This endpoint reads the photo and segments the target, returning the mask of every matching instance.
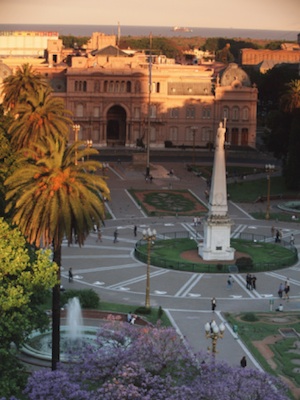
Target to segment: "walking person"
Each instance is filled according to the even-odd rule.
[[[243,356],[240,362],[241,367],[244,368],[248,365],[247,364],[246,356]]]
[[[136,238],[137,234],[137,227],[138,226],[134,225],[134,235]]]
[[[118,240],[118,232],[117,228],[114,232],[114,241],[112,242],[117,243],[118,242],[117,238]]]
[[[231,289],[233,284],[233,280],[231,275],[230,274],[227,280],[227,289]]]
[[[283,293],[284,289],[283,283],[280,283],[278,291],[278,295],[280,299],[281,298],[283,297]]]
[[[73,282],[73,274],[71,266],[69,269],[68,275],[69,279],[69,283]]]
[[[213,297],[211,301],[211,308],[214,313],[217,305],[217,303],[215,297]]]
[[[251,285],[253,290],[256,290],[256,283],[257,279],[255,275],[253,275],[251,279]]]
[[[285,281],[284,292],[284,298],[285,300],[289,300],[290,285],[289,280],[288,278],[286,282]]]
[[[97,233],[97,237],[96,242],[102,242],[102,233],[100,229],[98,229]]]
[[[295,244],[295,241],[293,233],[292,232],[290,239],[290,244],[293,245]]]

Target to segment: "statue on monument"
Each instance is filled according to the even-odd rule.
[[[217,131],[216,140],[216,149],[222,149],[224,148],[225,136],[226,128],[224,127],[222,122],[220,122],[219,125],[219,127]]]

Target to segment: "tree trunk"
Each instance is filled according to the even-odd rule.
[[[52,371],[57,370],[57,364],[60,358],[60,284],[61,262],[61,243],[54,247],[54,251],[53,260],[58,266],[57,277],[58,283],[53,287],[52,292]]]

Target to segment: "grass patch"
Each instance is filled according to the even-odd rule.
[[[202,203],[190,192],[186,190],[140,190],[130,189],[129,191],[136,201],[149,216],[174,216],[178,215],[183,216],[201,216],[207,213],[207,207]]]
[[[286,328],[294,328],[296,332],[300,332],[300,320],[298,314],[292,312],[279,314],[275,312],[268,313],[250,313],[255,315],[255,321],[250,321],[244,318],[245,314],[232,314],[226,313],[225,316],[228,322],[232,327],[236,326],[239,338],[243,341],[250,351],[265,370],[269,373],[276,376],[283,376],[289,379],[298,387],[300,387],[300,375],[297,371],[299,366],[292,361],[299,360],[299,355],[296,351],[299,338],[282,338],[278,335],[278,340],[273,344],[268,345],[274,354],[273,361],[277,365],[274,370],[254,344],[255,341],[261,341],[269,337],[274,337],[279,334],[279,329]],[[282,317],[282,323],[277,322]]]
[[[280,267],[292,265],[295,261],[295,253],[289,249],[276,244],[270,243],[247,241],[237,239],[233,239],[230,244],[237,252],[245,253],[250,257],[252,261],[251,265],[245,265],[245,267],[239,266],[241,272],[256,272],[265,270],[269,270],[271,266],[275,269]],[[197,251],[197,242],[188,238],[179,239],[156,240],[151,248],[151,261],[152,265],[156,265],[168,268],[168,265],[172,265],[172,268],[193,272],[207,272],[207,264],[200,262],[190,261],[182,257],[182,253],[189,251]],[[141,260],[146,260],[148,249],[146,243],[140,242],[136,250],[136,256]],[[222,263],[222,268],[214,268],[210,272],[224,272]],[[223,263],[228,267],[232,262]]]
[[[230,196],[230,199],[235,202],[247,203],[256,201],[259,197],[263,196],[267,197],[267,179],[247,180],[240,181],[236,183],[231,183],[227,185],[227,191]],[[298,192],[288,191],[285,187],[284,178],[280,176],[271,176],[270,194],[271,198],[274,196],[298,196]],[[284,200],[281,201],[284,202]]]

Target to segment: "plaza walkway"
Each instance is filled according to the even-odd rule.
[[[98,243],[96,233],[92,232],[83,247],[63,245],[62,282],[65,288],[91,288],[99,294],[101,300],[143,306],[145,302],[146,266],[134,258],[134,248],[136,241],[142,238],[142,231],[147,227],[155,228],[158,234],[164,234],[168,232],[186,230],[193,233],[195,229],[192,217],[147,217],[130,196],[128,189],[133,188],[140,189],[147,188],[190,189],[201,201],[206,202],[205,196],[206,182],[201,178],[187,171],[183,164],[160,163],[151,167],[151,172],[154,178],[152,183],[146,183],[142,170],[134,170],[129,164],[111,165],[108,172],[108,184],[111,190],[112,200],[107,205],[113,219],[106,221],[106,225],[102,230],[102,242]],[[282,270],[257,274],[257,289],[253,291],[246,289],[245,276],[238,274],[233,275],[234,282],[231,290],[227,289],[227,274],[199,274],[161,269],[151,265],[151,306],[156,307],[161,306],[168,314],[179,334],[183,336],[195,351],[207,351],[207,347],[211,345],[211,341],[205,337],[204,324],[214,319],[219,323],[224,320],[224,312],[255,311],[270,311],[270,299],[274,299],[274,309],[280,304],[277,294],[279,284],[289,278],[291,285],[290,301],[284,303],[284,311],[300,310],[300,281],[299,277],[300,263],[292,267]],[[265,204],[240,205],[229,202],[229,214],[233,221],[232,235],[236,236],[241,232],[257,233],[270,236],[273,222],[255,220],[248,214],[253,210],[264,210]],[[227,323],[224,339],[218,341],[217,360],[225,360],[233,365],[238,365],[243,355],[247,355],[249,366],[261,368]],[[300,227],[298,223],[287,224],[278,222],[275,227],[282,229],[283,237],[287,239],[294,233],[296,246],[300,248]],[[69,267],[73,268],[74,282],[68,283],[67,275]],[[217,298],[216,312],[212,313],[210,304],[212,296]],[[113,243],[113,233],[117,227],[119,234],[117,243]],[[172,167],[175,173],[173,177],[168,176],[168,172]],[[137,225],[137,237],[134,236],[133,226]],[[202,234],[200,226],[197,233]]]

